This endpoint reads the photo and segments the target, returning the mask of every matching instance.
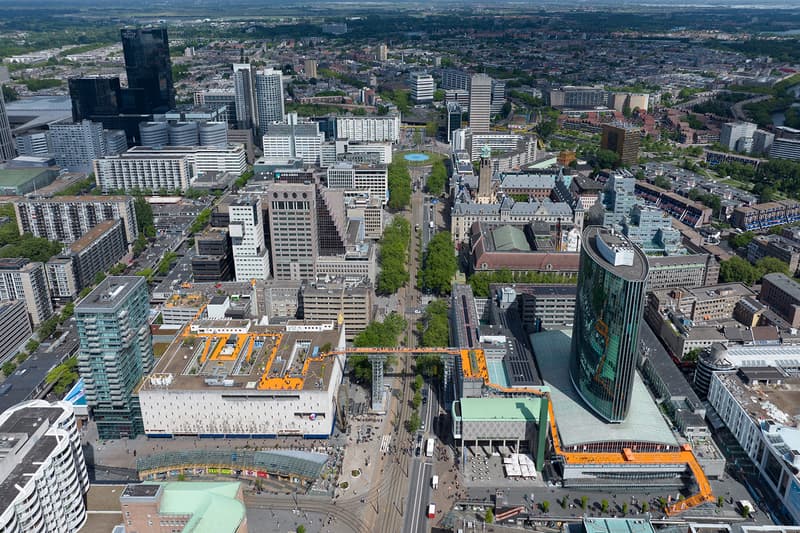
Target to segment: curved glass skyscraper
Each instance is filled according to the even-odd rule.
[[[638,357],[638,331],[645,303],[645,289],[649,271],[646,255],[624,236],[598,226],[591,226],[584,231],[581,249],[579,277],[572,340],[572,352],[570,364],[570,377],[579,394],[596,413],[609,422],[622,422],[628,413]]]

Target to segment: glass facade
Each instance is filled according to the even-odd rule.
[[[626,238],[600,227],[593,226],[586,229],[583,234],[572,340],[570,371],[571,380],[581,396],[594,411],[604,419],[611,422],[622,422],[628,413],[638,357],[638,330],[643,314],[648,267],[645,255]]]
[[[135,96],[128,107],[136,107],[135,112],[142,113],[150,113],[167,111],[175,107],[175,94],[173,83],[167,31],[163,28],[151,29],[121,29],[121,35],[129,92]]]

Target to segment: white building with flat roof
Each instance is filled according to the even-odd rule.
[[[400,135],[401,116],[398,114],[390,116],[345,116],[336,118],[336,134],[337,138],[348,139],[352,141],[381,142],[389,141],[387,142],[398,143]]]

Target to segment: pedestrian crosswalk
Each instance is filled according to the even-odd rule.
[[[389,451],[390,444],[391,438],[391,434],[387,435],[384,435],[381,440],[381,444],[380,449],[381,453],[388,453]]]

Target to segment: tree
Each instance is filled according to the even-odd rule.
[[[417,371],[427,378],[436,378],[442,375],[443,366],[441,356],[433,354],[429,355],[420,355],[415,360]]]
[[[96,285],[100,283],[106,278],[106,274],[105,273],[101,271],[102,272],[97,272],[92,283]]]
[[[404,159],[400,158],[396,158],[388,167],[387,176],[389,195],[388,208],[395,210],[400,210],[410,205],[411,191],[411,180],[407,165]]]
[[[419,272],[419,283],[421,287],[441,295],[450,294],[452,280],[458,269],[458,265],[450,232],[440,232],[435,234],[429,242],[423,258],[423,265]]]
[[[732,232],[728,238],[729,243],[734,249],[739,249],[746,248],[749,244],[755,237],[755,233],[751,231],[747,231],[742,233],[737,234]]]
[[[137,225],[140,232],[144,233],[145,237],[152,238],[157,234],[155,233],[154,218],[152,208],[142,195],[138,195],[134,201],[134,208],[137,221]]]
[[[605,512],[604,513],[608,510],[609,504],[608,500],[606,499],[602,499],[601,502],[601,512]]]
[[[717,501],[717,506],[718,508],[722,508],[724,505],[724,503],[725,501],[723,496],[718,496]]]
[[[45,238],[34,237],[32,234],[27,233],[21,236],[17,236],[16,240],[5,245],[0,251],[0,257],[6,258],[21,257],[27,258],[32,261],[41,262],[46,262],[53,256],[62,252],[63,247],[62,243],[51,241]]]
[[[587,506],[588,501],[588,497],[584,495],[582,497],[581,495],[580,502],[581,508],[585,510]]]
[[[788,263],[774,257],[763,257],[756,262],[755,267],[762,272],[762,276],[771,273],[781,273],[791,277]]]
[[[302,525],[298,525],[296,529],[296,533],[306,533],[306,529],[304,525],[300,524]]]
[[[742,257],[734,256],[729,259],[725,260],[720,263],[720,281],[725,282],[740,282],[748,285],[752,285],[762,277],[762,272],[757,268],[753,266]]]
[[[32,353],[38,348],[40,344],[37,340],[33,339],[30,339],[27,343],[25,347],[25,349],[28,353]]]
[[[382,321],[376,321],[372,322],[360,333],[354,338],[353,343],[355,347],[393,347],[397,345],[397,337],[407,328],[407,322],[398,313],[391,313]]]
[[[414,395],[412,399],[412,405],[414,409],[419,409],[420,406],[422,402],[422,396],[421,394],[418,390]]]
[[[13,361],[6,361],[0,368],[5,376],[7,377],[9,376],[16,370],[17,366]]]
[[[485,512],[484,519],[485,522],[490,524],[494,522],[494,514],[492,509],[491,508],[487,508]]]
[[[418,324],[421,335],[421,344],[425,347],[445,347],[449,345],[449,329],[448,306],[447,301],[443,299],[438,299],[430,302],[426,308],[422,318]]]
[[[593,156],[594,166],[601,169],[610,168],[616,168],[619,164],[619,157],[618,153],[611,150],[603,149],[601,148],[596,151]]]
[[[391,224],[384,230],[384,234],[379,242],[379,262],[381,269],[376,284],[376,293],[381,294],[392,294],[409,281],[410,275],[406,269],[409,242],[410,238],[410,223],[402,217],[395,217]]]
[[[742,505],[741,512],[742,517],[745,518],[750,518],[751,514],[751,510],[749,506],[747,505]]]
[[[421,420],[418,411],[414,410],[405,423],[407,431],[410,433],[414,433],[420,428],[421,424]]]
[[[47,384],[53,384],[53,390],[56,395],[62,395],[76,382],[79,376],[77,370],[77,356],[72,356],[59,365],[54,368],[46,375],[45,380]]]
[[[444,193],[447,182],[448,176],[447,170],[443,161],[442,160],[438,160],[433,163],[431,171],[426,182],[426,186],[429,193],[433,195],[438,196]]]
[[[421,391],[424,385],[424,380],[421,374],[417,374],[414,381],[411,386],[414,391],[417,392]]]
[[[646,501],[641,504],[641,511],[645,513],[649,511],[649,505]]]
[[[44,322],[40,325],[37,331],[37,335],[40,341],[43,341],[50,337],[55,331],[58,325],[58,316],[53,316]]]
[[[621,509],[622,514],[625,515],[628,513],[629,507],[627,503],[623,503]]]
[[[434,101],[443,101],[445,97],[445,90],[443,89],[438,89],[434,91]]]
[[[550,508],[550,504],[549,501],[546,500],[541,502],[540,506],[543,513],[548,513]]]

